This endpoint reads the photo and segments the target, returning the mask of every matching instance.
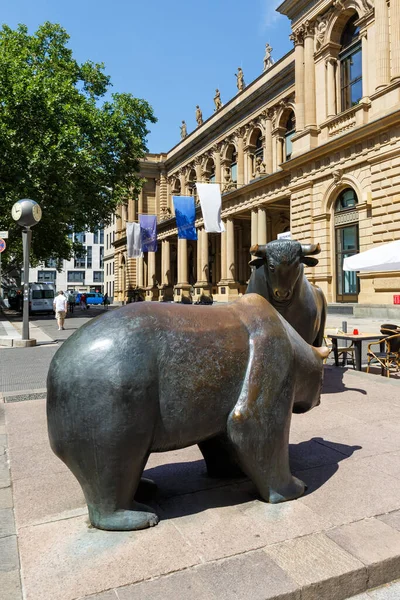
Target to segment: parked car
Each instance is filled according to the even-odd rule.
[[[88,305],[99,305],[103,304],[103,294],[97,292],[83,292],[78,294],[77,293],[75,302],[77,306],[78,305],[80,304],[81,294],[85,293]]]

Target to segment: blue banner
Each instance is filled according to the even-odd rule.
[[[154,215],[144,215],[140,214],[139,217],[140,228],[141,248],[141,252],[157,252],[157,217]]]
[[[197,232],[195,226],[195,214],[196,210],[194,196],[173,196],[173,200],[175,211],[176,222],[178,230],[178,239],[197,240]]]

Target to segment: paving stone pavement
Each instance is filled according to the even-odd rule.
[[[9,391],[0,403],[0,534],[0,598],[6,600],[75,600],[82,598],[97,600],[270,600],[372,600],[400,599],[398,584],[385,585],[400,578],[400,399],[397,382],[352,371],[327,367],[321,405],[305,415],[294,415],[291,432],[290,457],[292,471],[308,484],[305,496],[293,502],[271,505],[259,501],[254,486],[247,480],[217,480],[206,477],[203,461],[197,447],[150,456],[145,473],[160,487],[152,504],[162,519],[157,527],[139,532],[103,532],[90,527],[82,491],[72,474],[50,450],[47,438],[44,389],[31,400],[6,401],[19,394]]]

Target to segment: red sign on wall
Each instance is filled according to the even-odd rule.
[[[398,295],[394,295],[393,298],[393,303],[396,304],[400,305],[400,294]]]

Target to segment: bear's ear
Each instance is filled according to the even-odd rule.
[[[262,258],[253,258],[249,263],[250,266],[253,267],[258,268],[263,265],[265,264],[265,260]]]
[[[301,256],[300,262],[304,263],[305,265],[310,267],[314,267],[319,263],[318,259],[316,259],[312,257],[307,256],[303,256],[302,258]]]

